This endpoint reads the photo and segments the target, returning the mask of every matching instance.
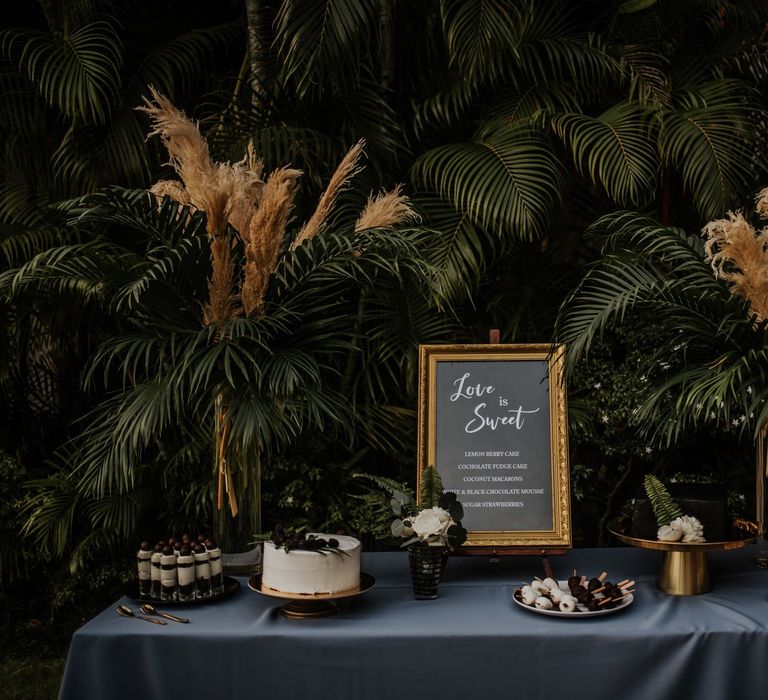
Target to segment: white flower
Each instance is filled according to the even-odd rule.
[[[452,521],[449,513],[440,507],[435,507],[430,509],[425,509],[419,512],[411,521],[411,526],[415,535],[422,541],[426,541],[431,537],[439,536],[443,535],[450,525]]]
[[[601,417],[602,422],[607,424],[609,421],[609,416],[605,413],[603,413]]]
[[[676,525],[682,529],[683,535],[682,541],[686,543],[693,543],[704,542],[703,531],[703,526],[697,518],[685,515],[674,520],[670,525]]]
[[[594,384],[594,389],[598,389],[597,390],[601,389],[602,385],[601,382],[597,382],[599,383]]]
[[[397,519],[392,522],[391,527],[391,532],[394,537],[408,537],[413,535],[413,529],[407,525],[406,525],[404,521],[399,519]]]
[[[646,446],[645,449],[645,453],[650,455],[652,452],[652,447],[648,446]]]
[[[662,541],[673,542],[679,541],[683,536],[683,532],[682,527],[674,526],[674,520],[671,524],[660,527],[657,534],[657,538]]]

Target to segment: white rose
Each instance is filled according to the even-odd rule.
[[[445,531],[453,522],[449,513],[449,512],[438,506],[431,508],[437,517],[441,525],[441,531]]]
[[[657,538],[662,541],[673,542],[679,541],[683,536],[683,532],[682,528],[671,524],[660,527],[657,534]]]
[[[426,541],[431,536],[439,534],[442,530],[443,524],[441,517],[435,511],[435,509],[426,509],[419,512],[417,516],[411,519],[411,523],[413,531],[422,541]]]

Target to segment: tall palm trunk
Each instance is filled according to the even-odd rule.
[[[266,95],[265,85],[267,85],[269,72],[267,58],[271,33],[271,14],[268,1],[262,0],[245,0],[247,31],[249,71],[249,82],[251,89],[251,100],[252,108],[256,111],[262,109]]]

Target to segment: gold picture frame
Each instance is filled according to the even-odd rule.
[[[562,552],[572,547],[566,389],[563,377],[565,350],[563,345],[535,344],[420,345],[418,420],[418,467],[417,490],[420,494],[423,467],[434,464],[447,490],[456,492],[465,509],[463,525],[468,529],[467,541],[456,553],[478,554],[523,552],[549,553]]]

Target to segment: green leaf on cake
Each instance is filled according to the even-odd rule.
[[[649,474],[644,477],[644,484],[645,490],[650,502],[659,527],[667,525],[676,518],[681,517],[683,513],[666,488],[659,479]]]

